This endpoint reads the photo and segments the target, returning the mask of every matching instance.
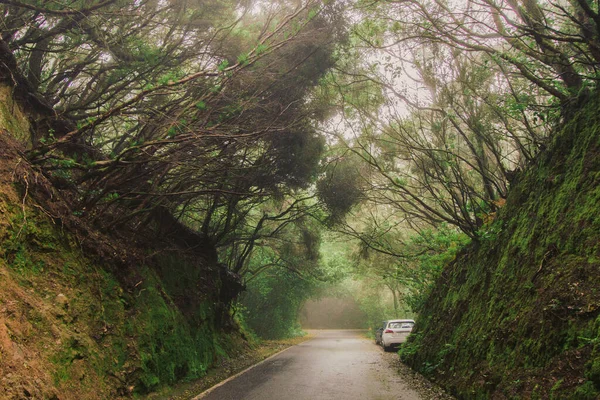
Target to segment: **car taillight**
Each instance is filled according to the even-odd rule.
[[[394,331],[390,329],[387,329],[383,332],[386,333],[394,333]]]

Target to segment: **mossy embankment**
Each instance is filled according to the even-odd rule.
[[[415,369],[434,379],[461,399],[600,399],[600,101],[596,93],[592,98],[582,100],[580,107],[556,134],[552,143],[512,187],[506,203],[492,223],[482,229],[481,239],[469,247],[446,268],[434,288],[419,318],[417,329],[410,342],[401,352],[402,358]]]
[[[223,285],[223,274],[217,265],[215,249],[204,248],[188,250],[168,241],[158,233],[145,248],[117,233],[105,234],[95,231],[69,209],[68,204],[44,177],[27,163],[22,155],[23,145],[10,136],[11,127],[5,124],[0,135],[0,399],[40,398],[53,399],[117,399],[143,394],[174,383],[203,377],[211,366],[250,345],[234,325],[224,329],[227,309],[220,289]]]

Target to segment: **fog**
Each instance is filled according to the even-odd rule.
[[[367,317],[365,313],[361,311],[358,305],[352,298],[346,297],[342,298],[332,297],[327,297],[319,299],[307,301],[301,310],[299,321],[303,329],[343,329],[366,328],[367,322]]]

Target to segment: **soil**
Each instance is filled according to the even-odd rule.
[[[61,371],[58,356],[75,344],[92,348],[88,337],[89,325],[77,305],[80,291],[76,285],[62,278],[61,272],[65,264],[53,242],[43,235],[63,230],[65,219],[56,217],[61,213],[66,214],[67,210],[59,210],[59,201],[48,182],[21,156],[22,148],[14,139],[0,133],[0,244],[0,339],[0,399],[68,399],[117,397],[110,387],[116,384],[102,381],[90,365],[81,365],[87,354],[73,352],[70,365]],[[33,259],[23,245],[30,240],[38,250]],[[77,384],[67,386],[63,385],[67,372],[76,377]],[[34,195],[45,196],[50,200],[42,207],[39,202],[33,200]],[[44,232],[35,222],[40,218],[46,219],[48,226]],[[93,392],[87,389],[94,386]]]

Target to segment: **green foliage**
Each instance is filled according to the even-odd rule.
[[[243,53],[239,55],[238,54],[237,61],[240,65],[244,65],[248,64],[249,60],[249,55],[245,53]]]
[[[118,193],[114,192],[113,193],[109,193],[104,196],[103,199],[104,202],[111,202],[116,200],[119,199],[120,195]]]
[[[409,340],[402,345],[398,352],[400,359],[404,361],[412,359],[421,351],[422,337],[422,333],[417,331],[411,333]],[[420,320],[419,323],[423,323]]]
[[[565,398],[576,400],[594,400],[598,398],[599,392],[598,387],[591,382],[587,381],[576,388],[574,392],[567,394]]]
[[[409,235],[403,226],[396,227],[387,222],[388,218],[374,223],[365,230],[360,257],[356,261],[358,269],[356,276],[362,279],[364,287],[359,290],[360,297],[357,301],[363,305],[372,326],[377,326],[382,319],[408,317],[420,311],[434,283],[439,277],[445,265],[455,259],[457,253],[471,242],[469,237],[455,228],[443,224],[436,229],[424,229]],[[365,246],[365,241],[370,244]]]
[[[445,270],[423,305],[415,333],[402,351],[402,358],[416,369],[427,373],[459,396],[487,398],[503,393],[530,393],[531,398],[596,399],[600,393],[598,307],[600,296],[596,289],[600,264],[597,256],[598,248],[600,189],[596,183],[600,166],[597,155],[600,148],[600,121],[597,110],[600,105],[595,101],[589,103],[564,125],[552,144],[532,168],[525,172],[511,191],[506,204],[499,212],[491,226],[498,226],[493,236],[465,248]],[[446,352],[448,343],[456,349]]]
[[[135,304],[136,308],[148,311],[139,314],[133,319],[134,331],[139,338],[139,346],[142,374],[140,378],[141,386],[137,389],[144,393],[154,390],[160,385],[170,385],[180,380],[197,378],[203,375],[208,367],[212,362],[215,350],[214,342],[216,338],[211,328],[206,324],[199,329],[193,329],[164,294],[157,290],[156,283],[148,272],[150,278],[147,285],[142,288]]]
[[[187,120],[183,119],[181,119],[168,128],[167,133],[167,137],[169,138],[173,138],[180,134],[186,133],[188,128],[188,124]],[[137,142],[136,144],[132,144],[132,146],[137,145]]]
[[[258,56],[267,51],[270,48],[265,44],[260,44],[256,47],[255,54],[257,56]]]
[[[365,327],[369,328],[373,331],[377,328],[381,326],[381,322],[388,319],[402,317],[410,318],[412,316],[406,309],[398,314],[395,309],[389,295],[389,289],[379,281],[375,281],[367,279],[360,279],[357,281],[351,281],[343,282],[342,290],[353,296],[366,316]],[[399,306],[404,308],[404,303]]]
[[[185,75],[182,71],[178,71],[176,70],[174,71],[170,71],[163,75],[157,78],[157,84],[162,85],[166,85],[171,84],[179,80],[185,76]]]
[[[345,215],[364,197],[361,172],[361,164],[358,158],[350,155],[337,162],[329,164],[325,170],[325,174],[321,177],[317,183],[317,189],[319,197],[325,204],[330,214],[330,219],[332,223],[340,222]]]
[[[416,312],[420,311],[426,298],[429,294],[433,284],[439,277],[445,266],[454,260],[459,252],[471,242],[470,238],[463,233],[453,228],[446,225],[441,225],[438,229],[421,231],[418,235],[412,237],[407,246],[407,252],[415,254],[419,254],[415,259],[415,268],[405,270],[408,277],[403,278],[410,292],[406,299],[407,305]],[[423,252],[419,250],[427,247],[428,251]]]
[[[183,380],[191,380],[204,376],[207,370],[217,359],[227,357],[232,348],[230,338],[218,329],[215,304],[208,293],[198,293],[198,287],[209,279],[213,279],[206,269],[200,268],[197,260],[187,259],[180,254],[165,252],[156,258],[156,272],[143,268],[144,283],[135,299],[135,309],[146,310],[137,314],[132,321],[132,329],[138,339],[142,373],[140,377],[140,386],[136,389],[141,393],[150,392],[161,386],[170,385]]]
[[[271,268],[268,272],[258,276],[247,284],[247,289],[241,299],[243,310],[244,319],[250,328],[259,336],[266,339],[284,338],[297,336],[303,334],[297,320],[301,305],[312,294],[314,284],[283,268]]]
[[[308,125],[303,124],[296,129],[281,133],[269,139],[266,145],[265,151],[273,161],[269,170],[262,171],[262,181],[276,183],[280,182],[292,189],[306,188],[313,183],[319,172],[319,163],[326,149],[325,142],[325,138],[321,135],[312,127]]]
[[[222,72],[229,66],[229,61],[226,59],[224,59],[218,66],[218,70]]]
[[[246,267],[242,271],[246,279],[246,290],[240,298],[240,308],[245,322],[259,337],[271,339],[302,335],[298,321],[300,309],[304,302],[316,293],[317,289],[327,282],[331,282],[339,277],[340,272],[337,265],[330,269],[330,258],[322,259],[323,249],[321,249],[321,226],[316,221],[305,217],[297,221],[285,225],[285,229],[278,229],[277,236],[263,240],[259,248],[255,249]]]

